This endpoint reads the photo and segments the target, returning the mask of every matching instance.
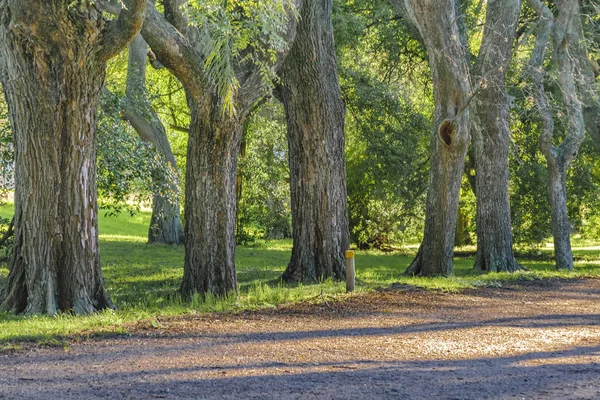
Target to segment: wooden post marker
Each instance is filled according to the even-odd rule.
[[[355,287],[355,264],[354,251],[350,250],[345,252],[346,260],[346,277],[347,275],[346,290],[348,292],[353,292]]]

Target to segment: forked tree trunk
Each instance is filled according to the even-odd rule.
[[[572,46],[579,46],[577,29],[577,25],[572,22],[579,17],[579,5],[577,0],[556,0],[557,17],[555,21],[552,12],[539,0],[529,0],[532,6],[538,14],[538,28],[535,45],[530,62],[530,71],[533,82],[535,103],[541,118],[540,148],[546,159],[549,179],[549,197],[551,210],[555,257],[557,269],[573,270],[573,257],[570,242],[570,230],[567,209],[566,180],[567,169],[576,156],[584,136],[585,128],[582,104],[575,80],[576,52],[571,52]],[[568,124],[566,135],[558,147],[552,143],[555,127],[552,112],[545,93],[544,84],[543,63],[550,33],[552,33],[554,54],[557,68],[557,80]]]
[[[210,293],[220,296],[237,290],[235,270],[236,173],[243,123],[253,105],[266,94],[263,70],[243,57],[243,62],[233,65],[239,86],[234,95],[235,116],[223,110],[223,101],[206,75],[205,67],[207,50],[201,48],[208,42],[198,28],[186,23],[185,2],[181,0],[164,0],[164,9],[170,23],[150,3],[142,33],[160,62],[178,78],[185,89],[192,118],[189,135],[187,161],[185,212],[185,262],[181,293],[184,298],[189,298],[196,293],[202,295]],[[291,41],[295,32],[296,19],[289,18],[285,32]],[[293,4],[300,5],[297,0]]]
[[[514,256],[512,247],[513,243],[508,189],[509,179],[508,155],[510,142],[507,99],[505,88],[506,72],[510,64],[513,46],[521,5],[520,0],[496,0],[487,2],[486,21],[482,43],[476,65],[474,77],[477,82],[478,91],[474,104],[476,112],[472,122],[476,172],[477,228],[477,254],[474,268],[483,271],[497,272],[501,271],[512,272],[521,268]]]
[[[188,144],[185,207],[185,254],[184,275],[181,287],[182,296],[188,300],[196,292],[201,294],[210,293],[221,296],[237,290],[235,262],[236,204],[236,172],[243,128],[243,118],[231,117],[223,114],[218,104],[210,104],[210,98],[199,104],[193,100],[189,100],[192,117]]]
[[[469,114],[468,105],[470,89],[468,68],[457,21],[458,17],[453,0],[405,0],[403,5],[412,23],[417,26],[425,44],[429,55],[429,62],[433,77],[435,114],[434,128],[430,142],[431,162],[429,189],[427,199],[424,238],[416,257],[406,271],[407,274],[420,275],[445,275],[453,273],[453,248],[458,209],[461,180],[469,141]]]
[[[103,24],[99,14],[91,8],[72,9],[61,3],[45,1],[0,1],[0,57],[3,85],[10,112],[15,150],[15,238],[14,251],[9,267],[8,283],[1,308],[17,312],[55,314],[59,311],[71,311],[77,314],[85,314],[113,306],[105,291],[100,267],[98,246],[95,150],[96,112],[104,79],[106,60],[121,48],[111,47],[120,44],[123,48],[141,25],[143,3],[128,2],[129,9],[110,32],[102,30]],[[137,28],[121,24],[134,14]]]
[[[169,143],[164,126],[150,104],[146,87],[146,60],[148,47],[142,36],[138,35],[129,45],[129,59],[126,92],[127,102],[124,110],[125,116],[137,132],[141,139],[154,145],[173,169],[177,172],[177,164]],[[179,244],[183,242],[183,231],[180,218],[180,206],[178,198],[175,202],[168,200],[174,196],[166,196],[159,193],[154,194],[152,215],[148,235],[148,243]],[[179,192],[178,181],[170,182],[170,190],[175,193]]]
[[[312,282],[328,278],[339,280],[345,278],[345,266],[344,253],[349,247],[344,141],[345,106],[342,99],[338,80],[331,18],[332,0],[310,0],[304,2],[295,42],[280,72],[282,80],[281,97],[286,111],[289,151],[291,201],[293,232],[293,246],[291,260],[282,278],[289,282]]]

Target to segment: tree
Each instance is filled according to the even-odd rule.
[[[454,0],[391,0],[393,5],[416,27],[428,51],[430,67],[433,79],[435,112],[433,130],[430,142],[431,164],[428,195],[427,195],[424,237],[416,257],[405,273],[417,275],[453,274],[453,248],[458,209],[462,173],[469,141],[469,103],[471,96],[470,76],[463,41],[464,35],[459,28],[459,15]]]
[[[295,21],[292,2],[281,0],[258,2],[233,1],[226,4],[216,1],[202,2],[196,1],[164,0],[165,17],[161,15],[153,4],[149,4],[142,35],[162,64],[179,79],[185,90],[191,115],[186,172],[185,211],[185,252],[184,275],[180,291],[185,298],[190,298],[194,293],[223,295],[237,290],[235,268],[236,172],[244,121],[253,105],[268,92],[272,69],[287,49],[287,44],[293,36]]]
[[[332,0],[321,1],[307,0],[302,7],[298,29],[294,43],[279,73],[282,81],[280,95],[285,108],[288,127],[293,244],[291,259],[282,277],[285,282],[312,282],[328,278],[341,279],[345,277],[345,266],[344,253],[349,247],[345,158],[345,109],[338,81],[332,21]]]
[[[87,1],[31,0],[5,0],[0,2],[0,63],[1,79],[9,107],[15,147],[15,238],[14,251],[9,267],[10,272],[1,308],[17,312],[54,314],[60,311],[71,311],[77,314],[85,314],[113,306],[104,288],[98,249],[95,149],[96,113],[104,80],[107,60],[118,53],[137,34],[143,21],[145,0],[127,0],[118,19],[106,21],[94,5]]]
[[[506,74],[511,62],[515,35],[521,8],[521,0],[494,0],[487,2],[486,19],[482,42],[474,68],[473,78],[476,82],[476,95],[473,104],[472,129],[476,176],[475,180],[477,206],[476,210],[477,248],[475,268],[484,271],[496,272],[503,271],[512,272],[521,268],[514,256],[512,248],[513,242],[508,189],[509,181],[509,172],[508,157],[510,141],[508,98],[505,87]]]
[[[533,95],[537,109],[541,119],[540,148],[546,159],[549,182],[549,196],[552,219],[552,230],[557,269],[573,270],[573,258],[570,241],[570,227],[567,209],[567,199],[566,184],[567,170],[576,156],[584,137],[585,127],[582,105],[578,91],[575,76],[581,76],[581,66],[573,55],[577,53],[577,47],[583,45],[574,20],[579,17],[580,13],[578,0],[561,0],[555,2],[557,13],[556,20],[548,7],[540,0],[530,0],[529,4],[538,13],[538,25],[535,44],[530,61],[530,72],[533,83]],[[544,85],[544,61],[550,36],[552,36],[553,50],[553,58],[556,64],[556,77],[564,111],[566,130],[562,142],[558,145],[554,145],[554,140],[556,127],[552,109],[548,99]]]
[[[123,108],[125,117],[132,125],[142,140],[153,144],[173,170],[177,171],[177,164],[167,137],[166,131],[164,126],[150,104],[146,87],[146,62],[148,47],[142,36],[138,35],[129,45],[129,59],[128,63],[125,104]],[[183,244],[183,230],[180,219],[180,206],[178,196],[168,196],[158,192],[154,194],[152,216],[149,229],[148,238],[148,243]],[[174,193],[180,193],[177,179],[169,183],[169,190]]]

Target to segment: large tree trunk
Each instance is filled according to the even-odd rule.
[[[349,247],[344,141],[345,105],[342,101],[337,72],[331,15],[332,11],[332,0],[304,2],[295,42],[280,72],[283,85],[280,92],[285,108],[288,127],[292,221],[293,227],[293,248],[290,262],[282,279],[289,282],[312,282],[331,277],[337,280],[345,277],[344,253]]]
[[[430,67],[432,72],[434,89],[435,117],[434,126],[430,143],[431,163],[429,190],[427,198],[424,238],[418,253],[405,273],[417,275],[445,275],[453,273],[453,248],[458,209],[461,180],[469,141],[469,112],[468,107],[470,88],[468,68],[457,21],[459,17],[453,0],[406,0],[404,4],[409,18],[418,28],[428,50]]]
[[[171,168],[177,171],[176,161],[169,143],[164,126],[150,104],[146,87],[146,60],[148,47],[142,36],[138,35],[129,45],[129,61],[126,90],[127,100],[124,110],[125,116],[134,128],[142,140],[152,143],[162,155]],[[180,219],[180,205],[178,199],[174,202],[170,199],[174,196],[166,196],[158,192],[154,197],[152,215],[148,235],[148,243],[179,244],[183,242],[183,231]],[[170,182],[170,190],[175,193],[179,193],[178,181]]]
[[[477,254],[474,269],[493,272],[505,271],[512,272],[522,268],[514,258],[508,189],[509,179],[508,155],[510,142],[507,99],[505,88],[505,77],[511,61],[513,45],[521,6],[520,0],[496,0],[487,2],[486,22],[483,39],[475,69],[475,78],[478,82],[478,91],[475,102],[476,118],[473,118],[472,128],[476,170],[477,208]]]
[[[77,314],[85,314],[113,306],[105,291],[100,267],[98,246],[95,150],[96,112],[104,79],[106,60],[118,51],[114,44],[125,46],[141,25],[143,3],[128,2],[129,11],[124,13],[112,30],[102,30],[103,22],[96,10],[84,7],[72,9],[53,1],[0,1],[0,57],[3,85],[10,112],[15,150],[15,241],[8,282],[1,308],[17,312],[54,314],[60,311],[71,311]],[[135,19],[137,28],[130,32],[124,22],[129,18]],[[85,23],[86,33],[82,34],[80,23]]]
[[[184,275],[181,287],[182,296],[189,299],[194,293],[222,295],[237,291],[235,264],[236,200],[236,172],[243,128],[243,118],[228,117],[217,104],[210,104],[210,98],[203,100],[200,104],[193,100],[189,100],[192,117],[188,144],[185,207],[185,254]]]
[[[243,123],[253,105],[267,93],[264,83],[264,70],[242,56],[240,64],[233,64],[239,86],[234,94],[233,105],[237,111],[233,116],[224,108],[224,102],[205,70],[207,49],[202,49],[209,41],[194,25],[187,25],[185,11],[180,5],[186,3],[181,0],[164,0],[164,6],[169,22],[150,4],[142,33],[160,62],[179,79],[185,89],[192,118],[188,144],[185,209],[185,262],[181,293],[184,298],[190,298],[194,293],[224,295],[237,290],[235,271],[236,173]],[[285,36],[291,41],[295,33],[296,19],[289,18]],[[293,4],[300,5],[300,1],[295,0]],[[278,59],[285,55],[277,53]]]
[[[567,209],[566,180],[566,171],[576,156],[584,136],[585,128],[582,105],[575,81],[575,70],[576,60],[569,50],[581,44],[575,40],[578,36],[577,25],[572,22],[579,17],[579,5],[577,0],[564,0],[556,1],[557,17],[554,21],[552,13],[540,0],[529,0],[532,6],[538,14],[538,28],[535,45],[530,62],[530,71],[533,82],[535,103],[541,118],[540,148],[547,161],[549,181],[549,197],[551,209],[555,256],[557,269],[573,270],[573,258],[570,243],[570,232]],[[554,54],[557,68],[557,80],[568,123],[568,129],[564,139],[558,146],[553,144],[555,126],[551,108],[546,96],[543,81],[543,62],[550,32],[552,33]]]

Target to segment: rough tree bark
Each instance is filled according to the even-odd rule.
[[[333,33],[332,14],[332,1],[307,0],[303,6],[295,42],[280,72],[282,83],[279,93],[286,111],[289,152],[292,220],[293,230],[293,248],[290,262],[282,278],[289,282],[313,282],[331,277],[337,280],[345,278],[345,264],[344,253],[349,247],[345,161],[345,109],[338,80]]]
[[[146,87],[146,62],[148,47],[142,36],[138,35],[129,45],[129,58],[126,88],[127,101],[124,110],[125,117],[135,129],[141,139],[154,145],[173,169],[177,172],[177,165],[164,126],[150,104]],[[153,207],[148,236],[148,243],[179,244],[183,243],[183,231],[180,219],[180,207],[179,200],[172,204],[168,196],[156,194],[153,200]],[[173,181],[169,186],[174,193],[179,193],[178,181]]]
[[[453,246],[458,210],[460,186],[464,163],[469,141],[469,111],[468,107],[471,91],[468,67],[457,20],[459,16],[453,0],[392,0],[396,5],[418,29],[429,54],[429,62],[432,73],[434,89],[435,121],[430,143],[431,163],[429,190],[427,198],[424,238],[416,257],[406,271],[407,274],[422,275],[453,274]]]
[[[203,42],[198,28],[182,22],[186,20],[181,0],[164,0],[167,19],[159,13],[150,0],[142,34],[161,63],[180,80],[186,92],[191,118],[188,146],[185,209],[185,252],[184,275],[180,291],[184,298],[191,298],[195,293],[223,295],[237,290],[235,267],[236,170],[244,121],[253,104],[266,94],[260,70],[247,63],[235,66],[239,85],[234,99],[236,112],[233,116],[223,110],[222,99],[217,95],[216,90],[208,81],[203,67],[205,63],[200,47]],[[294,33],[295,19],[290,17],[288,37]]]
[[[17,312],[55,314],[60,311],[85,314],[113,306],[104,288],[98,251],[95,150],[96,112],[104,79],[106,61],[120,51],[138,32],[143,20],[145,2],[141,0],[125,1],[127,7],[115,21],[106,22],[98,10],[86,2],[67,3],[55,0],[0,0],[0,58],[3,86],[9,108],[15,148],[15,236],[14,253],[9,266],[10,273],[1,308]]]
[[[473,73],[474,84],[477,93],[473,103],[471,124],[475,159],[477,212],[476,220],[477,238],[477,254],[475,264],[475,269],[484,271],[497,272],[501,271],[512,272],[522,268],[514,257],[508,188],[509,180],[508,156],[510,141],[507,98],[505,87],[506,72],[511,62],[513,47],[521,6],[521,0],[489,0],[487,4],[486,19],[482,42]]]
[[[575,80],[575,69],[576,61],[571,54],[571,49],[581,44],[572,41],[577,35],[573,18],[579,18],[579,4],[577,0],[565,0],[555,1],[557,16],[555,21],[551,10],[540,0],[529,0],[530,5],[538,12],[538,26],[535,45],[530,61],[530,73],[532,77],[535,103],[541,119],[540,148],[546,159],[549,179],[549,197],[551,209],[555,256],[557,269],[573,270],[573,258],[570,241],[570,228],[567,210],[566,175],[568,167],[575,158],[584,137],[585,127],[582,107]],[[553,40],[553,58],[556,63],[557,80],[568,125],[568,129],[562,142],[557,147],[552,143],[555,129],[553,115],[544,88],[544,76],[543,63],[550,34]]]

